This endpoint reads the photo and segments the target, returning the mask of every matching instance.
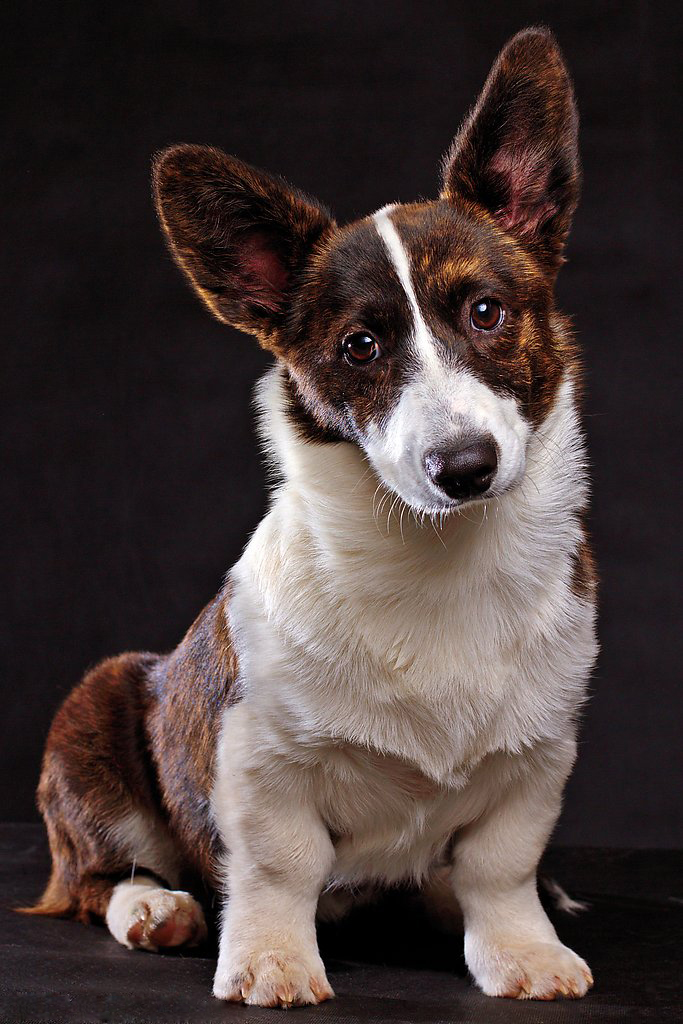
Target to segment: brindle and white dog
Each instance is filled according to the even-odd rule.
[[[46,749],[38,797],[50,838],[54,872],[36,913],[104,918],[119,943],[152,950],[196,942],[206,933],[202,909],[192,894],[213,885],[223,901],[215,996],[263,1006],[316,1003],[333,995],[316,944],[316,913],[336,914],[360,887],[428,882],[444,865],[463,914],[467,965],[480,989],[493,996],[548,999],[584,995],[593,981],[587,963],[560,942],[536,895],[536,866],[560,811],[562,791],[576,755],[576,724],[594,657],[594,575],[582,519],[587,505],[586,459],[578,406],[581,373],[568,322],[554,307],[553,289],[578,192],[577,117],[570,79],[553,36],[539,28],[517,34],[504,49],[445,159],[441,195],[433,201],[387,206],[371,216],[340,228],[324,207],[278,180],[212,148],[184,145],[168,149],[155,162],[153,191],[170,252],[217,318],[255,335],[276,361],[258,388],[261,427],[271,462],[281,477],[270,508],[221,590],[171,655],[126,654],[98,665],[73,691],[55,718]]]

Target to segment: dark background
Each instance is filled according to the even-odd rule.
[[[149,160],[155,149],[178,141],[209,142],[283,175],[329,204],[344,221],[387,203],[435,194],[439,159],[507,36],[539,20],[555,29],[574,75],[581,112],[585,187],[559,288],[560,304],[573,315],[587,359],[587,422],[595,481],[592,525],[603,582],[600,631],[603,649],[557,841],[591,845],[683,846],[681,712],[681,360],[680,86],[681,40],[678,5],[662,3],[347,2],[182,4],[157,3],[6,4],[3,19],[6,125],[3,135],[3,412],[7,455],[1,624],[4,660],[0,722],[0,817],[31,819],[40,754],[51,716],[70,686],[99,658],[126,649],[172,647],[220,583],[265,508],[264,476],[253,431],[250,399],[253,382],[268,362],[254,342],[213,322],[189,292],[164,249],[149,198]]]

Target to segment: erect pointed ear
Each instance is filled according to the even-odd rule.
[[[172,255],[201,297],[219,320],[257,335],[267,348],[273,344],[299,277],[312,251],[335,226],[327,210],[280,180],[208,146],[182,145],[165,150],[155,159],[153,167],[153,189],[157,211]]]
[[[494,216],[502,228],[515,236],[552,269],[557,269],[578,197],[580,178],[577,141],[578,120],[572,85],[557,43],[548,29],[532,28],[518,33],[507,43],[494,64],[479,99],[458,133],[444,162],[443,197],[457,202],[458,197],[482,206]]]

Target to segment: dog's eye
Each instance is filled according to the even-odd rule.
[[[367,364],[377,359],[380,354],[380,348],[379,344],[375,338],[368,334],[363,332],[358,332],[347,336],[344,340],[342,348],[346,361],[353,365],[362,365]]]
[[[472,326],[477,330],[482,331],[491,331],[499,327],[504,318],[504,312],[500,303],[495,299],[488,297],[484,297],[472,304],[470,311],[470,318]]]

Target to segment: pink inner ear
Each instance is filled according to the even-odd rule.
[[[277,311],[281,304],[288,281],[288,272],[279,256],[266,236],[256,233],[245,238],[240,247],[240,270],[246,279],[245,285],[249,298],[271,311]]]
[[[549,177],[543,153],[530,149],[524,149],[513,147],[505,147],[496,154],[491,164],[491,169],[505,180],[506,188],[509,198],[507,204],[497,212],[503,226],[509,230],[515,230],[526,235],[532,234],[555,212],[555,206],[547,195],[548,181]]]

